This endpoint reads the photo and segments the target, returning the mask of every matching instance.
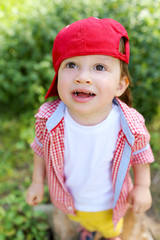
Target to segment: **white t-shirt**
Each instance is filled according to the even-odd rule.
[[[118,107],[114,104],[110,113],[105,120],[98,124],[93,126],[84,126],[79,124],[72,119],[67,110],[67,107],[65,110],[65,115],[64,119],[65,123],[65,139],[64,168],[65,184],[68,190],[71,194],[74,200],[75,208],[80,211],[84,211],[93,212],[106,210],[112,208],[113,200],[112,172],[112,161],[118,135],[120,128],[120,113]]]

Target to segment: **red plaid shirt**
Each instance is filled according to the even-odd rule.
[[[118,99],[114,99],[115,104],[119,106],[121,114],[121,129],[119,133],[113,160],[112,174],[114,194],[113,217],[113,221],[115,225],[124,215],[127,209],[127,197],[133,186],[129,171],[130,167],[136,164],[151,163],[155,161],[149,144],[150,136],[145,126],[143,117],[134,109],[129,107],[124,103]],[[43,156],[46,162],[47,177],[51,200],[54,205],[66,213],[75,214],[75,211],[73,199],[71,195],[66,188],[65,184],[64,173],[64,110],[65,106],[63,102],[59,100],[55,100],[55,101],[44,103],[40,108],[37,114],[35,115],[36,119],[36,137],[31,146],[37,155]]]

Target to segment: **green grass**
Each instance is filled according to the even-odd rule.
[[[0,121],[0,160],[1,158],[0,167],[0,240],[43,240],[47,240],[47,236],[48,226],[45,214],[34,212],[32,208],[25,201],[26,191],[31,181],[32,163],[33,153],[29,146],[31,142],[34,137],[34,122],[33,113],[28,113],[18,118],[12,118],[8,115],[2,117]],[[44,202],[48,202],[48,191],[46,187]]]
[[[153,201],[151,211],[150,209],[149,214],[153,216],[159,221],[160,221],[160,207],[159,209],[160,203],[160,187],[159,189],[160,183],[160,142],[160,107],[157,115],[155,116],[150,125],[147,126],[149,131],[151,135],[151,143],[152,149],[155,157],[155,161],[152,165],[151,163],[151,171],[152,183],[151,187],[152,195],[152,199]]]

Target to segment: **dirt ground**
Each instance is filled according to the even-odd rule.
[[[146,213],[157,221],[160,222],[160,172],[154,172],[156,173],[152,173],[152,183],[151,187],[152,197],[152,205],[151,209]]]

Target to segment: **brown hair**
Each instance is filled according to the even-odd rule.
[[[127,87],[125,91],[119,98],[129,106],[131,107],[132,105],[132,96],[131,92],[130,87],[132,87],[132,83],[128,68],[128,64],[121,60],[120,60],[121,76],[121,77],[126,76],[129,82],[129,86]],[[120,52],[125,54],[125,42],[126,40],[123,36],[120,40],[119,50]]]

